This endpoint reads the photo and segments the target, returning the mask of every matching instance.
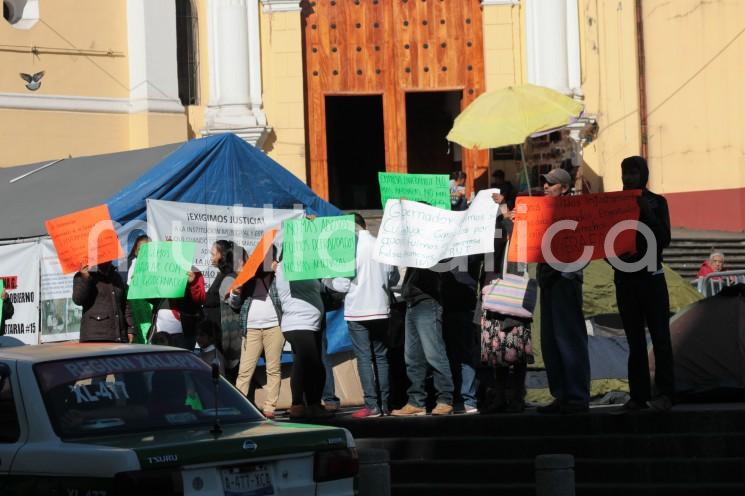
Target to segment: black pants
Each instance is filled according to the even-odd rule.
[[[642,273],[626,274],[617,272],[615,276],[617,303],[629,346],[628,375],[631,398],[638,402],[645,402],[652,397],[645,326],[649,329],[655,360],[655,383],[658,393],[672,398],[674,391],[673,358],[669,327],[669,297],[664,274],[653,275],[647,272]]]
[[[286,340],[291,344],[293,356],[293,363],[291,377],[292,405],[315,405],[320,404],[325,378],[325,370],[321,359],[322,339],[322,332],[307,330],[294,330],[283,333]]]

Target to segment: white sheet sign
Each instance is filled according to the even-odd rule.
[[[13,317],[5,321],[5,334],[18,339],[27,344],[39,344],[39,244],[36,242],[5,245],[0,246],[0,276],[3,280],[8,297],[13,304],[14,310]]]
[[[495,223],[499,208],[492,198],[492,193],[498,193],[499,189],[487,189],[478,193],[468,210],[464,211],[450,211],[407,200],[389,200],[386,204],[374,251],[374,260],[392,265],[422,268],[431,268],[443,259],[468,255],[493,252],[494,244]]]
[[[235,242],[251,253],[265,231],[273,227],[280,227],[283,221],[304,215],[304,210],[241,207],[237,206],[224,206],[157,200],[147,200],[147,217],[149,233],[152,239],[160,241],[191,241],[197,243],[197,250],[194,263],[203,273],[208,284],[217,276],[216,268],[210,266],[210,249],[215,240],[224,239]]]
[[[74,274],[64,274],[60,265],[56,250],[51,239],[43,239],[40,244],[41,258],[41,343],[53,342],[79,339],[79,332],[82,315],[82,307],[75,304],[72,300],[72,283]]]

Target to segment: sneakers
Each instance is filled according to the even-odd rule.
[[[402,417],[407,416],[422,416],[426,415],[426,409],[424,408],[415,406],[410,404],[406,404],[403,408],[397,410],[393,410],[391,413],[392,416],[398,416]]]
[[[365,407],[353,413],[351,416],[358,419],[365,418],[370,418],[381,417],[382,415],[381,411],[377,408],[369,408]]]
[[[471,405],[466,404],[462,413],[465,414],[478,414],[480,410],[476,407]]]
[[[275,419],[275,415],[274,411],[273,411],[266,410],[262,411],[263,415],[268,419],[271,420]]]
[[[670,397],[666,396],[660,396],[647,402],[647,406],[657,412],[664,412],[669,411],[672,407],[672,401]]]
[[[454,409],[452,405],[441,403],[437,403],[436,407],[431,411],[431,415],[438,416],[451,415]]]
[[[289,419],[300,419],[306,417],[306,409],[304,405],[291,405],[289,409]]]
[[[331,418],[335,416],[334,412],[329,410],[320,404],[308,406],[306,410],[307,418],[319,420]]]
[[[560,408],[560,413],[564,415],[569,415],[574,414],[585,413],[589,412],[589,404],[582,402],[567,402],[562,404]]]
[[[542,414],[560,414],[562,409],[560,401],[556,399],[549,404],[540,406],[536,408],[537,413]]]
[[[334,402],[328,401],[330,402],[324,402],[323,407],[326,411],[331,412],[338,412],[340,409],[340,403],[338,402]]]

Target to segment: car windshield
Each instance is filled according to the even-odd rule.
[[[71,438],[151,431],[169,428],[202,426],[209,430],[215,419],[215,390],[210,367],[192,353],[175,351],[89,357],[37,364],[34,368],[52,425],[61,438]],[[218,389],[217,413],[221,423],[228,423],[261,420],[260,413],[236,390],[221,378]]]

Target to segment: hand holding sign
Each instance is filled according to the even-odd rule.
[[[271,229],[264,234],[257,245],[230,288],[230,291],[236,291],[244,284],[254,276],[271,248],[278,231],[277,229]]]
[[[131,300],[154,298],[179,298],[184,296],[196,248],[196,244],[192,242],[158,242],[154,241],[141,246],[127,298]]]
[[[283,268],[288,281],[341,277],[353,277],[355,273],[355,253],[356,247],[354,215],[322,217],[311,221],[307,219],[290,220],[283,222]]]
[[[108,210],[106,204],[69,214],[46,221],[46,228],[53,241],[63,272],[67,274],[78,271],[81,265],[92,266],[122,258],[124,254]]]

